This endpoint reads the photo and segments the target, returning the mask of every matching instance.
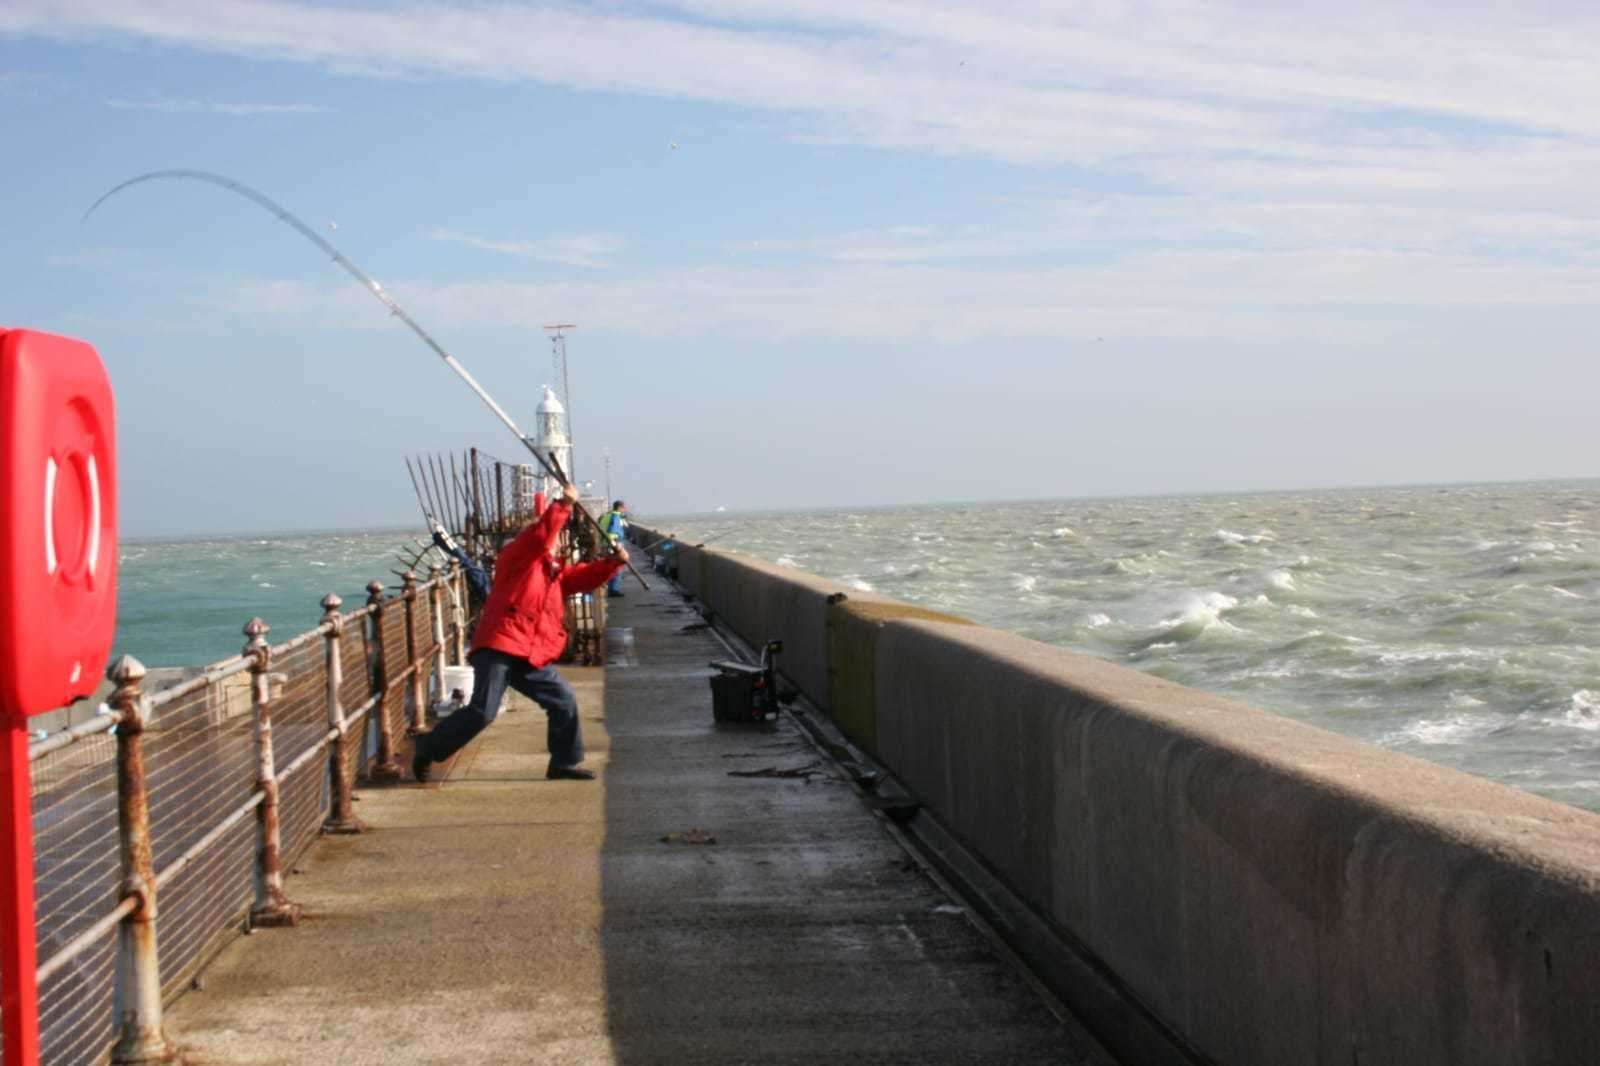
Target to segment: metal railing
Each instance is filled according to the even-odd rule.
[[[111,712],[38,741],[31,748],[42,1062],[57,1064],[158,1061],[172,1050],[162,1030],[162,1008],[232,936],[248,927],[294,925],[301,912],[284,888],[284,872],[320,833],[355,833],[364,828],[351,811],[355,780],[397,780],[396,738],[427,725],[430,686],[446,664],[464,662],[467,594],[455,565],[422,581],[410,573],[392,597],[373,581],[365,607],[343,614],[338,595],[325,596],[320,626],[278,645],[269,645],[264,621],[250,620],[242,653],[187,681],[152,695],[143,692],[144,666],[124,655],[106,673],[116,688],[108,701]]]

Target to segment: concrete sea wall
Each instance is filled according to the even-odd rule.
[[[1409,1064],[1571,1064],[1600,1062],[1600,817],[1076,653],[940,615],[734,553],[679,544],[674,550],[680,583],[748,642],[782,639],[784,673],[848,735],[889,769],[934,818],[1066,942],[1075,942],[1199,1059],[1244,1066]],[[635,537],[647,545],[661,534],[635,526]]]

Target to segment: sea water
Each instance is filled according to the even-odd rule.
[[[276,644],[318,625],[322,616],[321,599],[331,591],[341,596],[344,611],[359,608],[367,602],[366,586],[373,580],[397,587],[402,579],[391,571],[405,569],[397,553],[406,547],[409,560],[419,531],[394,530],[249,535],[171,540],[131,540],[121,543],[116,652],[133,654],[148,666],[202,666],[240,653],[246,641],[241,629],[257,615],[271,626],[267,639]]]
[[[649,524],[853,585],[1096,656],[1589,809],[1600,810],[1600,481],[1206,496],[973,504],[824,512],[670,517]]]
[[[867,589],[1084,652],[1592,810],[1600,810],[1600,481],[1182,497],[1037,501],[821,511],[643,517],[648,524]],[[393,551],[416,534],[394,531],[224,538],[124,545],[118,647],[153,665],[193,665],[238,653],[249,616],[266,618],[277,641],[316,625],[321,595],[336,590],[354,607],[373,577],[395,584]]]

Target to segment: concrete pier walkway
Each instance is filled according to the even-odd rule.
[[[308,915],[299,928],[262,931],[233,943],[168,1014],[168,1033],[200,1063],[1098,1063],[1076,1026],[1061,1021],[907,855],[787,719],[771,727],[717,728],[711,720],[706,662],[726,655],[674,593],[635,588],[612,606],[613,636],[632,635],[632,651],[603,670],[566,670],[580,696],[594,782],[545,781],[544,715],[519,702],[458,758],[442,786],[366,789],[356,810],[373,832],[317,842],[286,886]],[[716,843],[663,842],[692,829],[714,836]],[[798,777],[732,776],[767,769],[805,771]]]

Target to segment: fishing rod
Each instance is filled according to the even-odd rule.
[[[546,472],[564,486],[569,483],[560,469],[551,463],[523,433],[511,417],[454,357],[411,317],[388,292],[319,234],[290,212],[262,193],[238,181],[208,171],[185,169],[168,169],[138,175],[112,188],[92,204],[82,218],[86,221],[102,203],[126,188],[152,180],[194,180],[214,185],[242,196],[268,211],[314,244],[367,289],[454,371],[536,459]],[[596,520],[578,500],[573,500],[573,508],[599,535],[601,543],[614,555],[620,550],[608,540]],[[642,575],[629,561],[624,564],[645,589],[650,588]]]
[[[419,506],[426,521],[431,525],[433,518],[423,500],[422,494],[409,456],[403,456]]]
[[[427,458],[432,473],[434,488],[439,505],[447,522],[455,529],[460,530],[459,520],[455,514],[453,505],[450,495],[446,492],[442,470],[439,462],[436,456],[430,454]]]
[[[464,516],[462,528],[463,535],[467,532],[466,520],[472,513],[472,509],[470,497],[465,488],[463,481],[457,477],[455,457],[452,450],[450,457],[450,468],[452,485],[460,499]]]

